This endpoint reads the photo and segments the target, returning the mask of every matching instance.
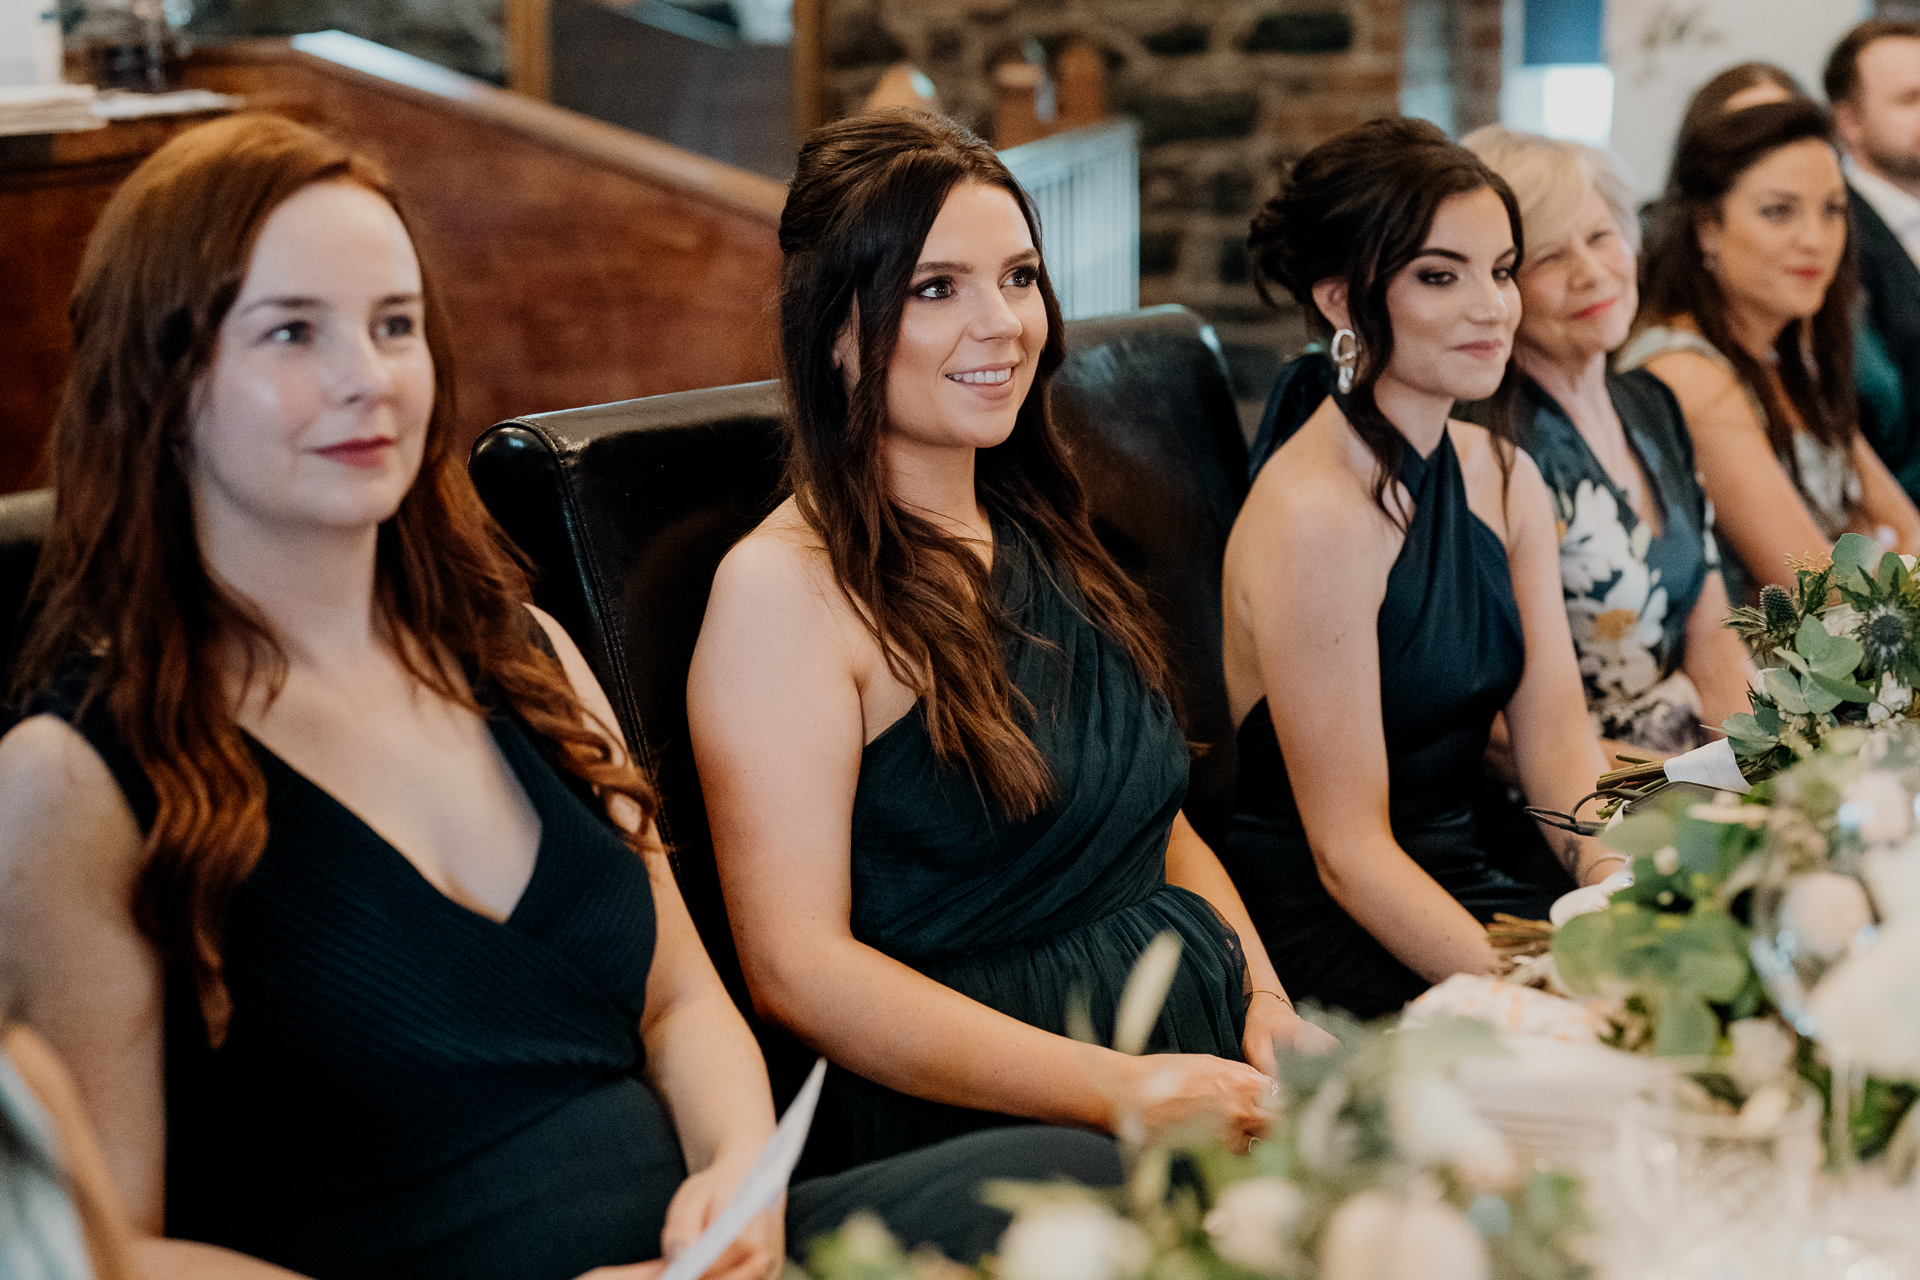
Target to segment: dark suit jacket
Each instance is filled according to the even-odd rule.
[[[1920,502],[1920,271],[1895,233],[1858,192],[1848,187],[1865,301],[1863,321],[1873,327],[1900,377],[1904,411],[1892,422],[1862,401],[1861,427],[1872,445],[1908,494]]]

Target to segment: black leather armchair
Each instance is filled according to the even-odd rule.
[[[0,496],[0,698],[11,684],[13,664],[24,638],[26,626],[25,603],[53,510],[53,490],[39,489]]]
[[[470,472],[487,506],[536,567],[535,599],[570,630],[607,691],[626,734],[654,771],[663,795],[662,824],[690,910],[735,998],[747,1007],[727,924],[688,736],[684,684],[714,571],[723,554],[781,500],[780,390],[775,382],[680,393],[511,420],[489,430],[474,447]],[[1247,488],[1245,446],[1218,348],[1209,329],[1181,307],[1068,324],[1069,357],[1054,386],[1054,410],[1094,503],[1096,531],[1122,566],[1146,588],[1167,625],[1187,733],[1206,748],[1195,760],[1187,812],[1204,837],[1217,837],[1231,807],[1236,757],[1222,674],[1220,582],[1224,544]]]

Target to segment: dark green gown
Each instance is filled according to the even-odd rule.
[[[1493,867],[1473,807],[1492,721],[1516,690],[1524,667],[1523,636],[1504,545],[1470,509],[1450,433],[1424,459],[1408,446],[1398,474],[1415,507],[1377,615],[1380,713],[1389,770],[1389,812],[1393,834],[1403,850],[1482,923],[1502,912],[1545,920],[1552,896]],[[1367,1019],[1394,1011],[1429,986],[1337,904],[1319,877],[1266,698],[1252,708],[1237,731],[1240,765],[1236,811],[1221,853],[1288,992]],[[1318,354],[1293,362],[1277,381],[1254,453],[1255,474],[1331,392],[1331,366]]]
[[[1016,523],[996,519],[992,585],[1004,624],[1003,649],[1012,681],[1032,705],[1023,725],[1053,773],[1055,800],[1030,820],[1007,822],[968,777],[937,760],[917,706],[866,746],[856,791],[852,854],[852,931],[856,938],[965,995],[1041,1029],[1065,1034],[1074,1000],[1083,1000],[1101,1042],[1110,1042],[1120,992],[1134,962],[1156,934],[1171,929],[1185,944],[1179,971],[1148,1049],[1208,1053],[1239,1060],[1245,1009],[1245,967],[1237,936],[1199,895],[1166,884],[1164,852],[1188,782],[1188,746],[1165,698],[1146,689],[1125,651],[1089,622],[1069,579]],[[836,1066],[830,1073],[804,1168],[828,1173],[984,1128],[1025,1123],[1014,1117],[934,1103],[899,1093]]]

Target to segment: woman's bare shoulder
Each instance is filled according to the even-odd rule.
[[[727,552],[716,571],[715,590],[781,591],[803,586],[817,589],[822,578],[831,583],[831,567],[824,540],[800,513],[793,498],[787,499]]]
[[[0,738],[0,884],[6,884],[8,898],[93,892],[103,885],[126,887],[138,870],[144,842],[132,810],[104,761],[82,735],[58,716],[38,715],[25,719]],[[10,900],[8,907],[29,905]]]

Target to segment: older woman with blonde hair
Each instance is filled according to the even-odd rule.
[[[1591,148],[1491,126],[1469,135],[1463,143],[1506,179],[1519,202],[1529,251],[1516,276],[1523,307],[1513,358],[1521,374],[1514,416],[1517,442],[1536,461],[1553,497],[1559,524],[1561,582],[1592,718],[1607,747],[1641,755],[1684,751],[1703,742],[1702,729],[1746,708],[1747,656],[1735,636],[1721,625],[1729,610],[1705,497],[1697,480],[1691,439],[1674,394],[1650,372],[1609,373],[1608,354],[1625,342],[1636,311],[1638,228],[1631,210],[1629,188],[1608,157]]]

